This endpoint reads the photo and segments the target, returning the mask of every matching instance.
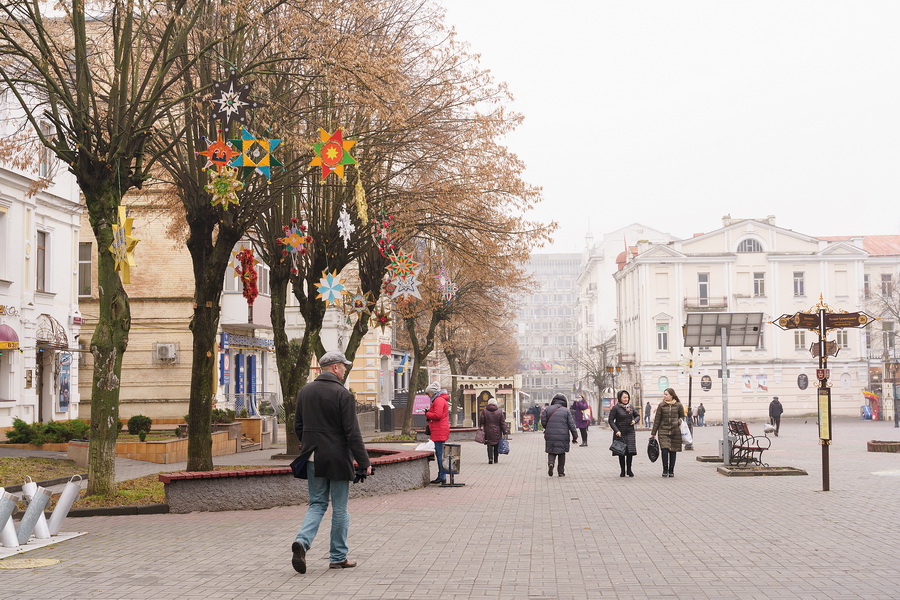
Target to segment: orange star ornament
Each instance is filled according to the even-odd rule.
[[[316,155],[308,166],[320,166],[322,170],[322,181],[326,179],[332,171],[344,180],[344,166],[358,163],[348,152],[356,143],[355,141],[343,140],[343,133],[341,129],[336,129],[332,135],[320,128],[320,143],[311,144]]]

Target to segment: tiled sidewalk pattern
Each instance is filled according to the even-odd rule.
[[[463,442],[463,489],[430,488],[351,501],[351,558],[360,561],[356,569],[330,570],[327,564],[328,515],[308,556],[309,572],[301,576],[290,568],[290,544],[304,512],[303,506],[256,511],[72,519],[63,528],[89,531],[87,535],[28,555],[61,559],[56,566],[0,573],[0,597],[12,599],[272,599],[465,599],[476,598],[585,600],[595,598],[786,599],[900,598],[900,522],[896,505],[900,494],[900,454],[867,453],[866,439],[900,439],[891,423],[836,421],[831,456],[831,492],[821,492],[821,452],[814,420],[786,420],[766,457],[770,464],[808,469],[808,477],[727,478],[716,473],[716,464],[695,462],[695,455],[715,454],[722,428],[695,429],[695,452],[680,453],[674,479],[662,478],[660,463],[650,464],[643,453],[648,432],[637,434],[642,453],[635,461],[636,478],[619,478],[617,460],[609,454],[610,431],[592,426],[589,448],[572,447],[565,478],[547,477],[542,435],[518,433],[511,439],[512,454],[489,466],[483,446]],[[751,430],[762,432],[762,423],[751,423]]]

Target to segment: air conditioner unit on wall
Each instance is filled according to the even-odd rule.
[[[176,344],[171,343],[156,344],[156,359],[163,361],[174,361],[177,357],[177,353]]]

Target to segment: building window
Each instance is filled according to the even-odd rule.
[[[836,332],[836,342],[840,348],[849,348],[849,337],[848,333],[846,329],[838,329]]]
[[[760,253],[764,251],[759,241],[752,239],[744,239],[739,245],[737,249],[737,253]]]
[[[757,346],[757,349],[761,350],[765,350],[765,323],[760,327],[759,334],[759,338]]]
[[[4,207],[0,207],[0,279],[5,278],[7,268],[6,265],[6,261],[9,254],[7,250],[7,209]]]
[[[658,350],[664,351],[668,351],[668,332],[669,328],[668,324],[657,324],[657,342]]]
[[[269,269],[268,265],[261,262],[256,265],[258,276],[258,282],[257,280],[259,294],[263,296],[270,296]]]
[[[698,273],[698,294],[699,306],[704,307],[709,306],[709,273]]]
[[[794,344],[795,350],[806,350],[805,335],[805,331],[798,331],[794,330]]]
[[[754,297],[765,297],[765,272],[753,272],[753,293]]]
[[[47,233],[42,231],[37,231],[37,241],[35,257],[36,265],[36,291],[46,291],[46,257],[48,237]]]
[[[39,176],[46,179],[50,174],[52,152],[46,145],[41,144],[39,152]],[[53,131],[50,123],[42,122],[40,125],[41,132],[44,138],[49,141],[52,137]]]
[[[870,297],[870,279],[868,274],[864,274],[863,279],[863,291],[864,299],[868,300]]]
[[[793,292],[795,297],[800,297],[805,296],[805,282],[804,280],[805,276],[805,272],[793,272]]]
[[[881,274],[881,295],[887,297],[891,295],[892,285],[892,274]]]
[[[78,270],[78,297],[91,297],[91,279],[92,257],[92,243],[88,242],[79,243]]]

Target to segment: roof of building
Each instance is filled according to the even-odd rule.
[[[863,249],[869,254],[873,256],[885,256],[900,255],[900,235],[871,235],[867,236],[824,236],[817,238],[826,241],[849,241],[856,238],[863,238]]]
[[[624,250],[618,254],[616,260],[617,270],[621,270],[625,266],[626,262],[626,253]],[[628,248],[631,253],[632,257],[637,256],[638,252],[638,246],[628,246]]]

